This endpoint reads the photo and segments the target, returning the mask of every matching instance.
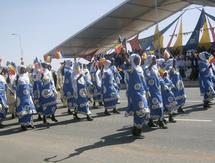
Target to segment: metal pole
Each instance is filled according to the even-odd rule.
[[[12,33],[11,35],[17,36],[19,40],[20,54],[20,58],[23,58],[24,57],[24,53],[22,45],[22,38],[20,34]]]
[[[155,0],[155,9],[156,19],[156,23],[158,27],[158,4],[157,0]],[[158,48],[157,46],[158,50],[157,48],[158,52],[158,57],[160,58],[161,57],[160,50],[160,32],[159,34],[160,30],[158,33]]]

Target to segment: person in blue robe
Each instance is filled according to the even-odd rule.
[[[119,98],[118,95],[116,88],[114,84],[115,83],[113,73],[111,69],[110,70],[111,61],[105,59],[101,59],[104,60],[104,66],[102,70],[102,88],[103,98],[105,110],[105,115],[110,115],[109,109],[113,109],[113,113],[119,114],[121,112],[117,111],[116,107],[118,99]]]
[[[2,74],[1,72],[0,77],[0,128],[2,128],[5,126],[1,123],[5,120],[7,113],[8,108],[7,101],[6,93],[7,91],[7,84],[5,79],[3,75]]]
[[[147,95],[149,95],[148,88],[145,81],[142,68],[140,65],[141,60],[139,55],[137,54],[133,54],[130,56],[131,68],[127,70],[126,76],[127,90],[128,105],[128,109],[126,111],[126,116],[131,115],[133,115],[133,126],[132,133],[133,135],[138,137],[139,138],[143,138],[142,132],[142,128],[144,123],[148,122],[150,116],[150,112],[147,100]]]
[[[58,121],[55,117],[55,113],[57,108],[57,92],[54,85],[53,84],[52,80],[49,75],[50,74],[44,73],[43,73],[41,82],[39,86],[39,102],[42,108],[43,119],[43,123],[47,125],[49,125],[49,123],[47,121],[47,117],[51,117],[51,120],[55,122],[59,122]],[[43,68],[46,68],[45,63],[43,63]]]
[[[30,81],[25,67],[24,66],[20,66],[19,71],[19,76],[18,74],[15,82],[16,96],[17,94],[16,103],[16,115],[18,116],[19,122],[23,131],[27,130],[27,126],[28,127],[34,128],[33,121],[33,114],[37,113],[32,99],[33,92],[32,89],[32,84],[31,86]]]
[[[117,95],[120,99],[120,94],[119,96],[120,92],[121,84],[120,82],[122,78],[114,63],[115,62],[113,62],[110,67],[110,69],[111,69],[115,80],[113,81],[115,81],[114,85],[117,91]],[[119,99],[118,98],[118,103],[120,103]]]
[[[87,86],[86,81],[84,77],[84,74],[82,74],[79,63],[75,63],[73,73],[73,80],[74,78],[72,85],[73,85],[75,101],[75,109],[74,118],[79,119],[80,119],[77,114],[82,114],[86,115],[87,120],[89,121],[93,121],[89,107],[89,105],[87,93]]]
[[[156,61],[156,57],[153,55],[151,55],[147,57],[146,62],[145,64],[147,65],[145,68],[144,72],[146,79],[147,85],[149,89],[150,95],[151,95],[149,99],[148,100],[149,104],[151,121],[158,121],[158,124],[160,128],[166,129],[167,127],[165,123],[164,122],[164,109],[162,96],[161,91],[161,78],[158,72],[157,62]]]
[[[99,103],[100,106],[104,105],[102,103],[102,95],[101,80],[101,72],[100,68],[99,68],[97,63],[95,63],[92,65],[93,67],[91,70],[91,74],[93,86],[93,107],[96,108],[97,108],[96,103]]]
[[[64,76],[63,91],[63,95],[65,98],[67,102],[68,114],[73,114],[74,108],[75,110],[74,101],[73,91],[72,82],[73,78],[72,77],[73,70],[72,69],[72,63],[69,59],[68,61],[66,61],[64,69]]]
[[[180,74],[177,70],[175,64],[176,64],[176,60],[173,60],[173,66],[169,71],[169,77],[173,84],[174,84],[175,88],[174,90],[173,88],[173,92],[175,96],[175,98],[177,102],[177,109],[178,113],[184,113],[183,107],[186,101],[186,94],[185,92],[183,80]]]
[[[176,121],[175,119],[174,121],[173,114],[177,106],[177,102],[175,98],[174,93],[171,91],[176,88],[175,87],[171,80],[169,79],[168,74],[168,73],[162,70],[162,72],[160,74],[162,78],[161,81],[161,90],[163,102],[164,108],[164,113],[168,114],[169,116],[169,122],[171,123],[175,123]]]
[[[204,102],[204,108],[206,109],[210,107],[210,102],[214,97],[215,96],[214,83],[212,81],[211,70],[211,66],[208,61],[208,57],[206,53],[205,52],[201,52],[198,57],[199,73],[200,89],[201,93],[204,97],[203,104]]]
[[[40,91],[39,89],[41,82],[42,75],[40,71],[39,70],[35,68],[32,73],[33,83],[33,99],[36,109],[36,110],[38,114],[38,121],[41,121],[42,119],[42,108],[40,102],[39,104],[39,100],[40,94],[39,96]]]
[[[42,79],[41,83],[39,87],[40,92],[39,101],[40,104],[42,108],[43,122],[45,124],[50,124],[47,121],[47,117],[51,117],[51,120],[55,122],[58,122],[56,118],[55,117],[55,112],[57,108],[57,104],[56,97],[57,99],[57,94],[54,89],[52,84],[47,76],[43,76]]]
[[[164,51],[164,53],[163,58],[160,59],[162,63],[162,67],[161,65],[159,65],[163,68],[168,72],[169,79],[171,80],[175,87],[172,91],[174,94],[175,98],[177,102],[177,107],[176,109],[178,113],[184,113],[183,107],[186,101],[186,94],[185,92],[183,80],[179,72],[176,67],[176,60],[173,58],[169,58],[171,57],[170,52],[168,52]]]

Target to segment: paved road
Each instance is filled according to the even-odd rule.
[[[132,122],[132,117],[125,118],[123,112],[119,115],[113,115],[110,117],[103,116],[103,108],[92,110],[95,117],[94,122],[89,122],[83,119],[80,122],[73,120],[72,116],[64,114],[67,109],[58,109],[57,113],[58,123],[52,123],[51,127],[47,128],[39,122],[35,122],[37,129],[21,132],[16,120],[8,120],[4,123],[8,126],[0,132],[0,163],[24,163],[59,162],[74,163],[78,162],[83,163],[109,163],[113,162],[134,163],[145,163],[149,162],[160,163],[200,163],[215,163],[215,105],[210,109],[206,111],[202,111],[201,99],[197,88],[186,89],[188,97],[186,105],[186,114],[176,116],[178,122],[175,124],[169,124],[167,130],[157,129],[152,130],[148,128],[144,128],[145,139],[141,140],[134,140],[131,135],[130,130]],[[125,92],[122,91],[122,103],[118,106],[122,111],[126,104]]]

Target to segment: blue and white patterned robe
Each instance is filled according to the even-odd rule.
[[[148,102],[149,102],[150,114],[151,118],[154,119],[159,119],[163,118],[163,101],[161,91],[161,78],[158,74],[157,67],[157,65],[154,65],[151,69],[147,68],[145,68],[145,73],[147,85],[149,89],[149,91],[151,95]]]
[[[132,68],[128,70],[126,74],[127,88],[127,93],[128,101],[129,103],[128,108],[126,111],[126,115],[133,115],[134,117],[134,126],[141,129],[143,124],[149,119],[150,115],[150,113],[146,96],[146,91],[148,91],[148,88],[145,81],[143,74],[143,72],[139,72],[133,68]]]
[[[4,119],[5,120],[7,112],[8,105],[7,104],[7,99],[6,95],[7,89],[7,85],[5,80],[3,76],[1,74],[0,76],[0,105],[1,103],[0,112],[0,121],[1,123]]]
[[[33,117],[32,117],[36,112],[34,104],[32,98],[32,86],[29,81],[29,79],[27,73],[19,76],[19,78],[17,82],[16,89],[16,96],[17,94],[16,103],[16,113],[19,119],[19,123],[24,126],[32,125],[33,121]]]
[[[118,96],[118,92],[115,86],[115,83],[113,74],[110,68],[109,68],[105,70],[104,70],[102,78],[102,89],[104,105],[105,109],[112,109],[116,108],[116,105],[119,97]]]
[[[57,108],[57,102],[56,97],[57,99],[57,92],[56,94],[55,89],[50,79],[48,78],[44,79],[43,78],[39,88],[40,92],[40,94],[39,101],[42,107],[42,112],[43,116],[47,117],[51,115],[55,114],[55,112]]]

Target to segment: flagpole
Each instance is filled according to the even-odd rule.
[[[157,0],[155,0],[155,8],[156,20],[157,28],[158,26],[158,4]],[[158,48],[157,46],[158,50],[157,48],[158,52],[158,57],[160,58],[161,57],[160,52],[160,34],[158,29]]]

